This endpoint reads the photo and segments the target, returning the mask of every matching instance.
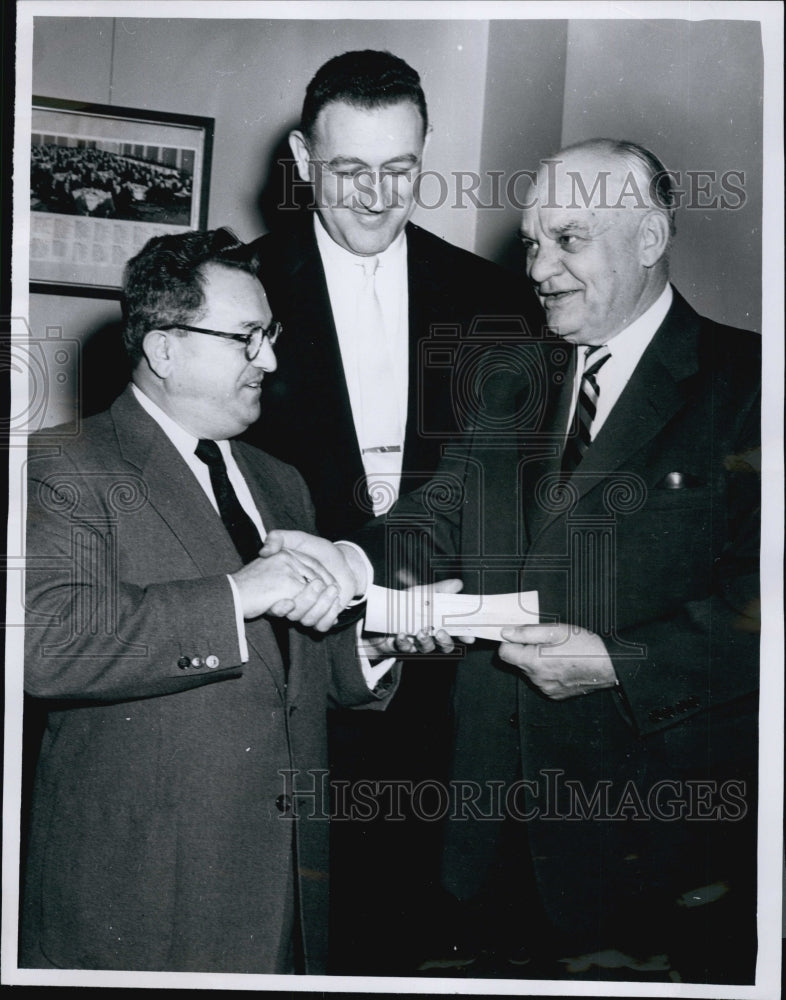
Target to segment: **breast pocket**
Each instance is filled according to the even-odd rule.
[[[649,491],[641,508],[628,518],[620,518],[617,524],[616,555],[617,587],[618,601],[630,612],[631,620],[657,617],[687,601],[707,594],[711,585],[714,562],[719,544],[717,524],[725,522],[725,517],[716,513],[717,498],[708,486],[670,490],[655,487]]]

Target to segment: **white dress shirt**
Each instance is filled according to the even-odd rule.
[[[157,422],[194,474],[215,510],[220,514],[213,490],[208,466],[195,453],[199,440],[181,427],[154,402],[135,385],[131,387],[139,403],[153,419]],[[247,484],[236,463],[228,440],[215,441],[219,448],[225,463],[229,480],[243,509],[252,520],[263,541],[267,535],[260,515],[256,507]]]
[[[374,280],[380,310],[389,362],[389,375],[384,384],[373,387],[374,392],[394,400],[398,418],[396,427],[391,427],[386,439],[373,444],[398,447],[398,451],[388,454],[382,466],[391,506],[399,492],[408,406],[409,356],[407,254],[406,236],[403,231],[389,247],[377,255],[378,264]],[[323,265],[358,442],[365,441],[361,387],[372,377],[370,371],[365,371],[359,347],[360,340],[366,331],[358,328],[358,303],[364,281],[363,263],[366,258],[351,253],[333,241],[315,213],[314,225],[317,245]],[[380,463],[371,456],[362,455],[367,475],[372,477]]]
[[[673,299],[672,286],[668,282],[662,293],[642,315],[626,328],[606,343],[610,356],[596,375],[599,391],[599,395],[596,413],[591,426],[591,439],[594,440],[626,386],[641,358],[670,309]],[[582,346],[578,351],[571,406],[566,432],[570,432],[576,408],[588,347]]]

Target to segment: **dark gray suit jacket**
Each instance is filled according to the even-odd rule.
[[[362,539],[381,569],[392,534],[418,530],[426,540],[432,568],[443,575],[461,575],[467,594],[538,590],[541,620],[570,622],[602,634],[614,663],[621,687],[559,702],[548,700],[494,655],[496,646],[478,641],[459,665],[455,689],[454,778],[479,789],[473,808],[492,819],[474,822],[472,809],[447,826],[443,881],[462,899],[478,892],[493,860],[500,826],[490,781],[505,789],[524,779],[513,808],[529,838],[536,880],[555,926],[589,935],[634,918],[636,900],[668,897],[717,880],[752,880],[755,862],[757,692],[759,667],[758,576],[760,337],[700,318],[676,292],[674,304],[576,473],[567,484],[560,484],[559,465],[571,385],[571,349],[556,339],[523,349],[520,377],[499,376],[463,443],[451,447],[431,488],[401,499],[385,522],[373,524]],[[715,795],[699,803],[696,782],[714,782]]]
[[[319,532],[335,539],[360,526],[372,515],[326,282],[310,214],[286,231],[265,236],[254,242],[261,261],[260,274],[275,316],[284,324],[284,333],[276,347],[279,368],[266,384],[262,419],[243,437],[300,470],[313,498]],[[409,319],[409,402],[403,457],[402,493],[411,490],[431,476],[439,463],[443,444],[463,429],[467,414],[466,389],[474,360],[491,344],[539,334],[542,314],[528,283],[410,223],[407,228]]]
[[[22,937],[22,965],[50,964],[66,968],[264,973],[289,970],[286,963],[297,903],[307,972],[325,970],[327,898],[327,800],[306,797],[293,814],[288,775],[296,771],[300,789],[320,792],[326,771],[326,706],[329,698],[338,703],[384,705],[384,700],[368,691],[353,652],[353,631],[323,637],[291,627],[288,676],[268,621],[263,617],[245,623],[250,659],[241,664],[232,595],[225,575],[239,569],[239,557],[218,515],[168,439],[127,390],[108,411],[86,420],[76,438],[60,427],[31,440],[29,470],[26,691],[50,704],[35,788]],[[314,518],[306,489],[296,471],[249,446],[237,443],[232,448],[266,526],[312,531]]]

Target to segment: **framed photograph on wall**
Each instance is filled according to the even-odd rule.
[[[104,297],[118,297],[124,263],[153,236],[206,227],[214,119],[40,97],[33,97],[30,176],[30,279],[32,291]]]

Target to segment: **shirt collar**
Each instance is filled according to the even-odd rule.
[[[354,254],[335,242],[325,228],[317,212],[314,212],[314,228],[318,249],[323,260],[329,265],[346,268],[350,266],[357,267],[365,258],[361,255]],[[376,255],[380,266],[396,263],[404,259],[406,247],[406,234],[403,230],[393,242],[383,251]]]
[[[618,334],[610,339],[606,345],[612,358],[620,353],[631,354],[638,360],[664,320],[673,302],[673,291],[668,281],[662,292],[652,305],[632,323]]]
[[[193,458],[199,439],[187,431],[172,418],[156,403],[134,383],[132,383],[132,391],[135,397],[144,410],[154,419],[179,453],[188,460]],[[216,441],[226,460],[230,450],[229,441]]]

